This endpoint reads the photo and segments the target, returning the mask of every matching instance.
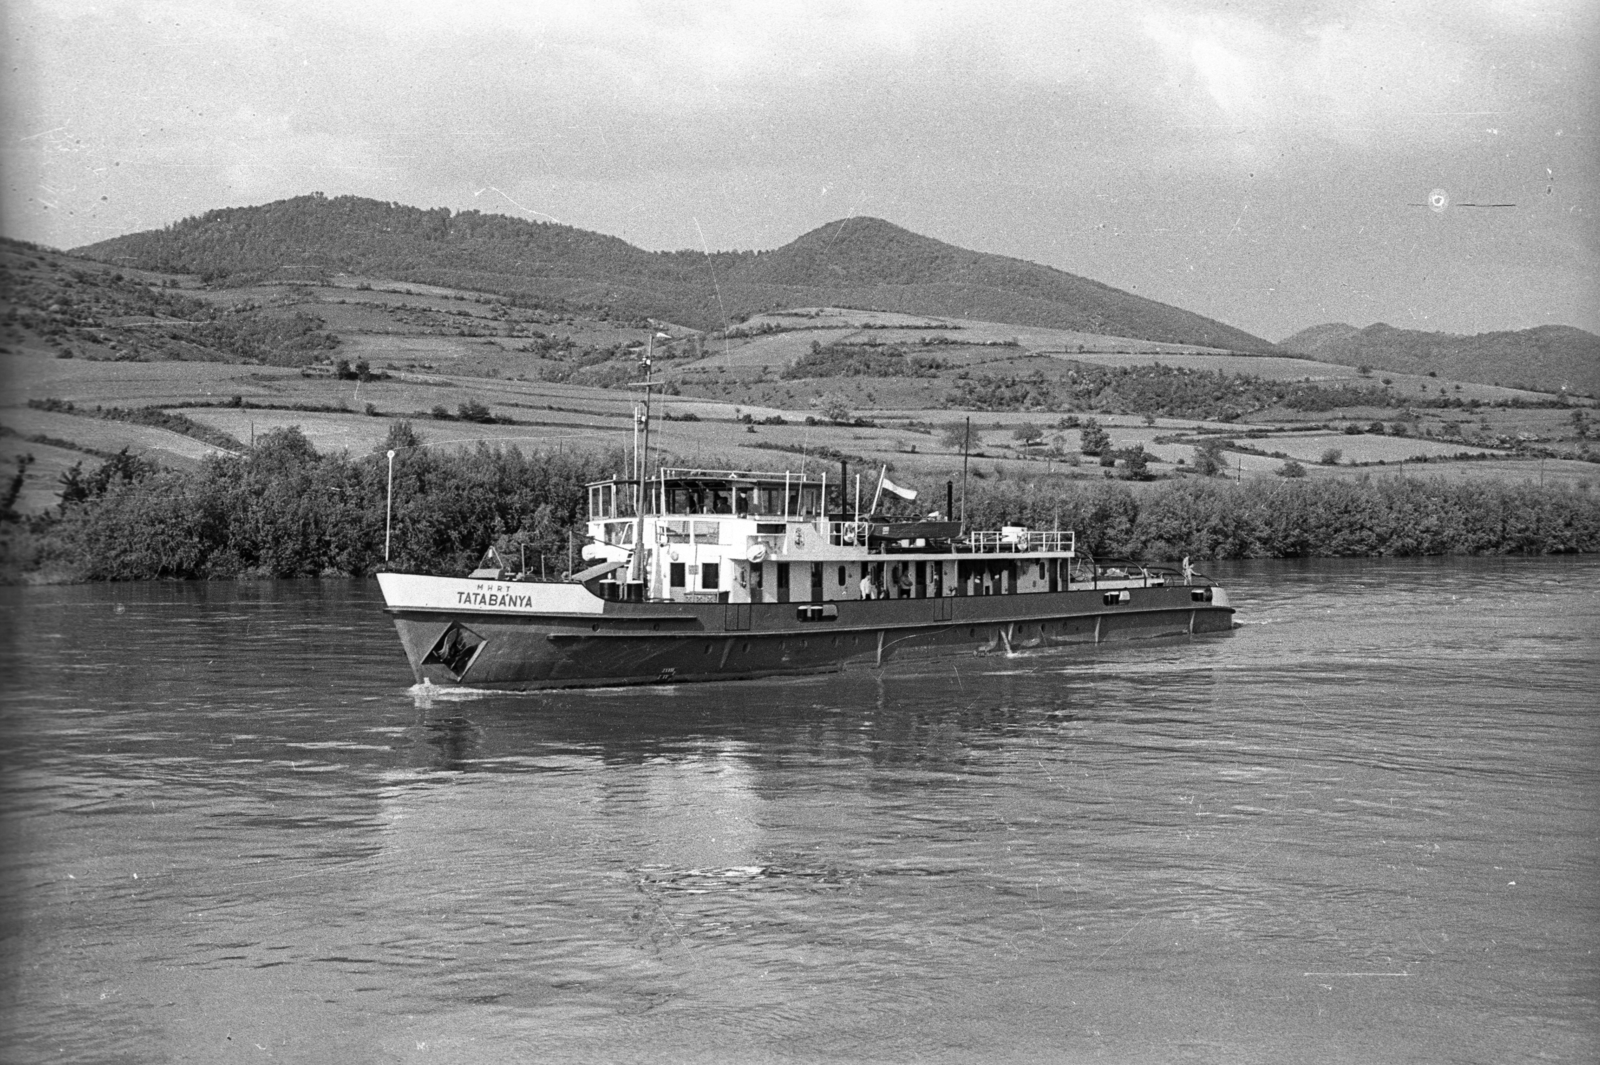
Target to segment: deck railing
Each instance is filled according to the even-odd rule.
[[[951,548],[958,553],[1074,552],[1076,535],[1070,530],[1032,530],[1022,527],[1006,527],[998,530],[974,530],[950,541]],[[872,529],[885,523],[865,521],[826,521],[827,541],[836,546],[853,546],[871,543],[876,553],[888,553],[887,546],[891,542],[872,538]]]
[[[972,550],[991,552],[1048,552],[1073,551],[1075,547],[1075,535],[1073,531],[1049,530],[1032,530],[1021,527],[1007,527],[1000,530],[974,531],[966,535],[965,542]]]

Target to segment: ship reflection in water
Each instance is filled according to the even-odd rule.
[[[369,585],[337,584],[26,589],[5,593],[24,640],[8,652],[12,876],[5,883],[13,965],[7,1060],[309,1058],[500,1060],[1077,1060],[1349,1061],[1595,1058],[1596,728],[1589,705],[1599,624],[1595,561],[1498,561],[1240,566],[1224,576],[1249,619],[1236,635],[940,661],[801,678],[527,694],[408,690],[394,684],[398,655]]]

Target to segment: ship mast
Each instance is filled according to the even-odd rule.
[[[643,582],[645,578],[643,541],[645,507],[648,496],[645,487],[650,425],[654,329],[647,340],[647,351],[641,362],[644,372],[644,395],[643,424],[641,442],[635,457],[635,529],[633,539],[633,553],[629,569],[631,582]]]

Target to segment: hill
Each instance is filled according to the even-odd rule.
[[[264,434],[297,427],[320,449],[365,454],[402,421],[427,426],[441,451],[493,440],[524,447],[602,449],[632,442],[640,354],[652,340],[662,417],[651,438],[682,461],[721,468],[778,468],[824,456],[941,480],[962,463],[945,430],[969,415],[983,467],[974,477],[1038,474],[1100,480],[1122,459],[1080,454],[1078,425],[1092,419],[1108,426],[1114,452],[1141,448],[1160,477],[1182,476],[1205,440],[1224,440],[1234,475],[1272,477],[1289,457],[1308,464],[1316,477],[1359,476],[1384,463],[1429,463],[1429,473],[1464,478],[1591,480],[1589,408],[1531,393],[1397,373],[1377,376],[1309,359],[1228,354],[1072,331],[825,306],[756,315],[719,338],[677,329],[664,341],[658,327],[536,308],[503,296],[349,274],[322,284],[278,280],[236,287],[97,262],[0,238],[0,380],[0,553],[3,557],[5,513],[35,515],[57,508],[68,483],[120,462],[123,448],[144,467],[194,468],[209,456],[243,452]]]
[[[1455,380],[1592,396],[1600,395],[1600,336],[1568,326],[1545,326],[1519,331],[1486,333],[1469,336],[1400,329],[1381,323],[1362,329],[1340,323],[1313,326],[1279,342],[1288,351],[1327,362],[1416,374],[1431,374]]]
[[[532,222],[501,215],[422,209],[356,197],[314,194],[254,207],[216,210],[166,227],[89,245],[73,253],[120,266],[197,275],[207,282],[324,278],[347,272],[519,297],[553,309],[600,311],[620,320],[656,319],[710,331],[759,313],[795,306],[847,306],[1063,329],[1256,353],[1276,352],[1269,342],[1215,321],[1055,269],[944,244],[874,218],[853,218],[825,225],[772,252],[647,252],[619,239],[554,223]]]

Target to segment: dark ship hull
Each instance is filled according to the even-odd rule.
[[[856,666],[879,666],[897,657],[936,655],[989,655],[1128,639],[1189,636],[1231,631],[1233,610],[1224,591],[1213,584],[1098,585],[1056,592],[814,602],[630,602],[601,599],[579,585],[380,574],[383,589],[417,682],[437,685],[519,690],[721,680],[831,672]]]

